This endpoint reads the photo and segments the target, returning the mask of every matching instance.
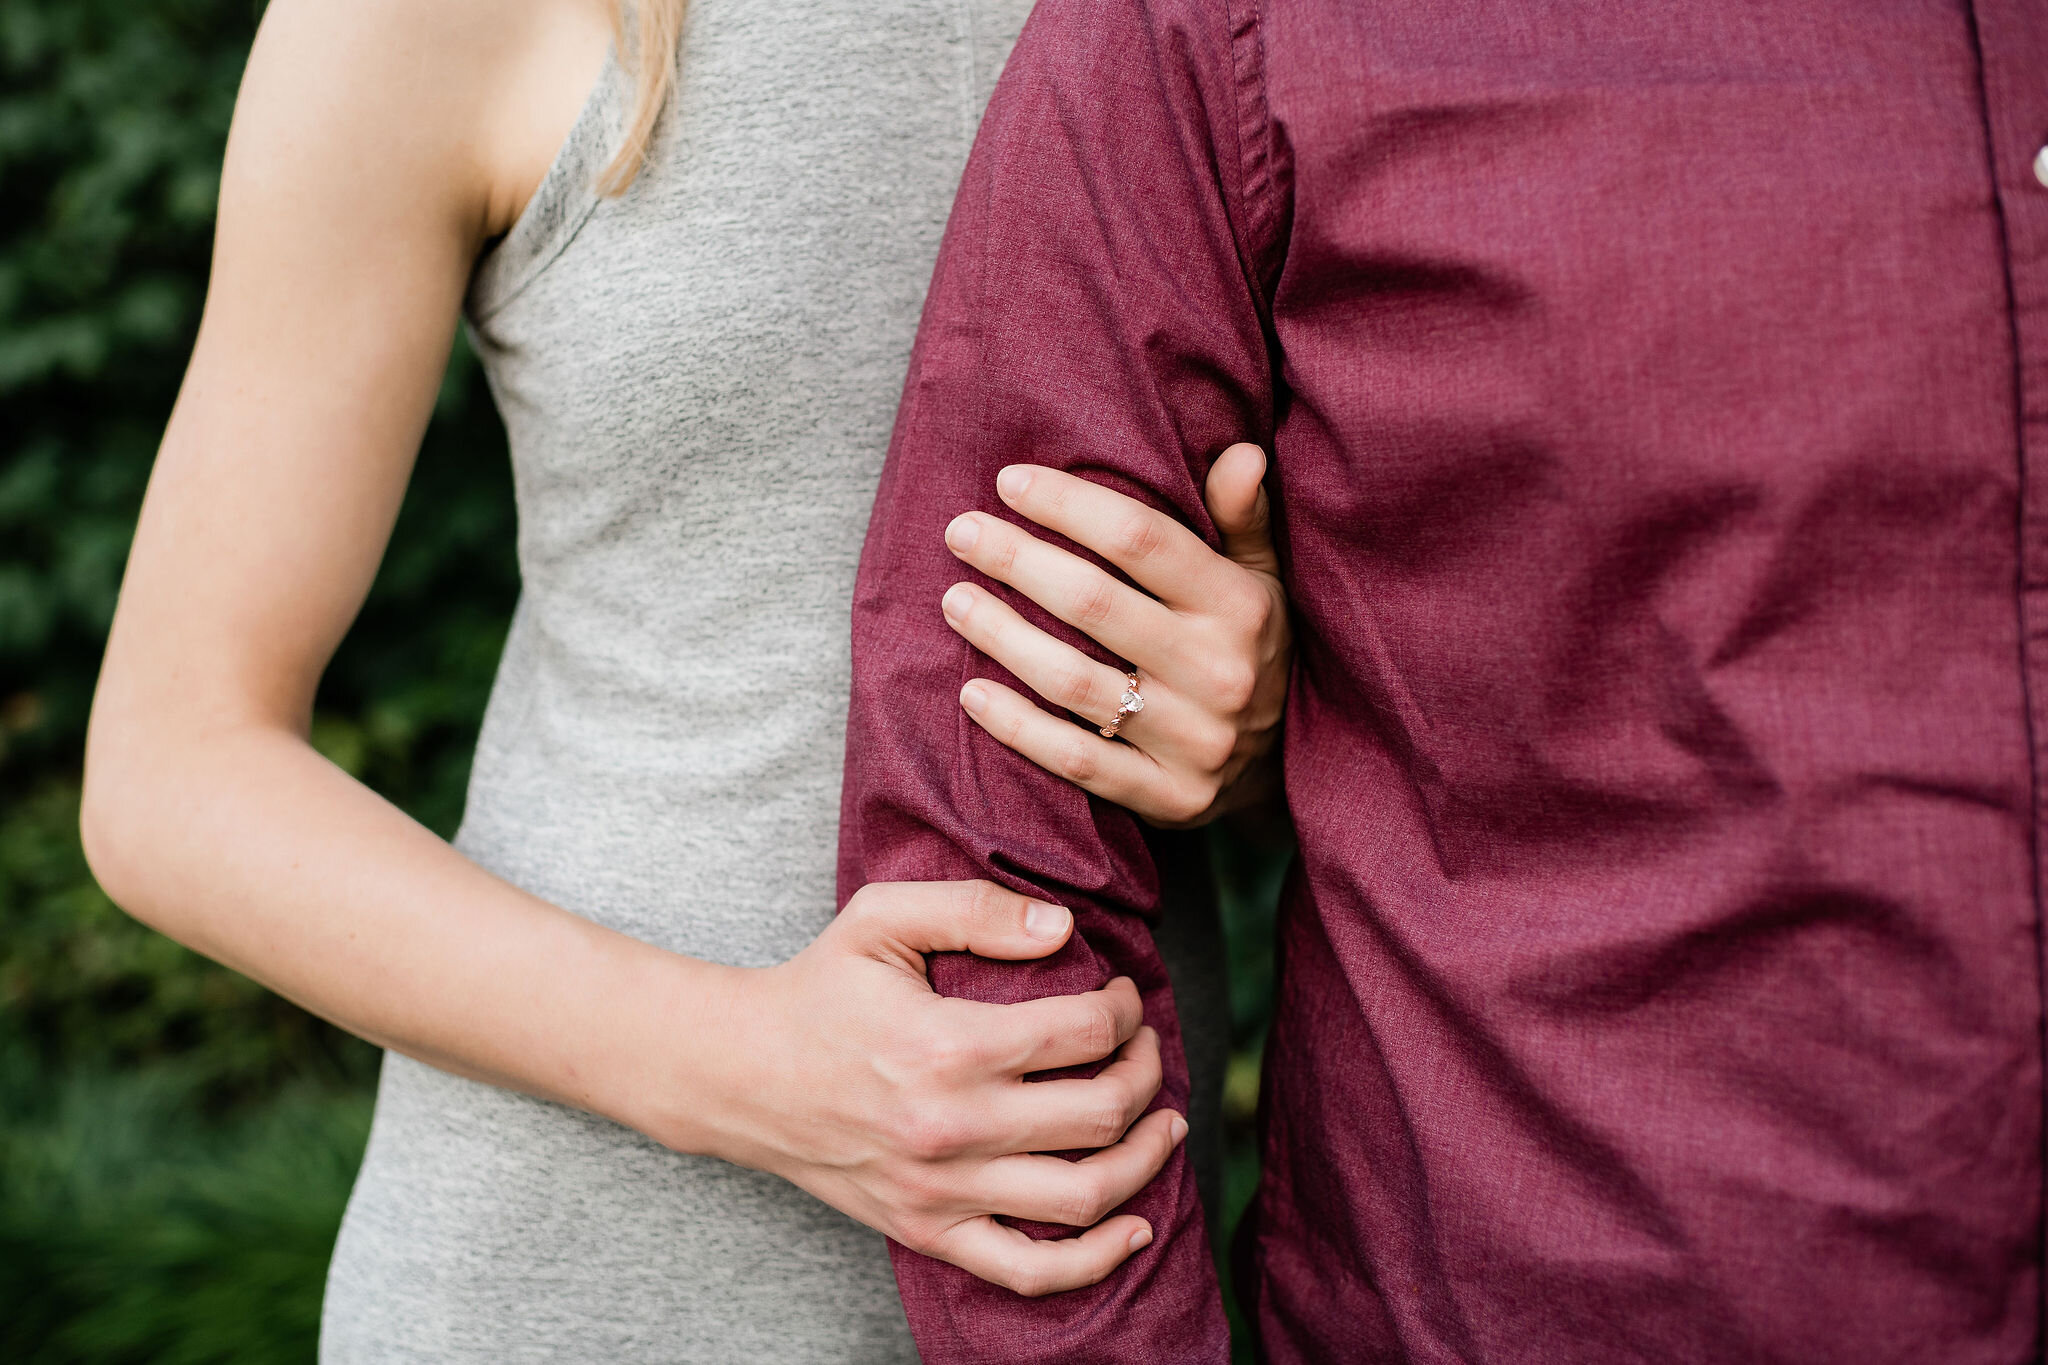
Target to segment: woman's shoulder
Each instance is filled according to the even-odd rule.
[[[425,195],[438,201],[481,241],[508,228],[540,181],[603,65],[614,27],[608,0],[271,0],[260,27],[238,104],[236,137],[258,174],[296,172],[345,177],[363,194]],[[230,175],[237,159],[231,142]]]

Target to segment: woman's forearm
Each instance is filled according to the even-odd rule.
[[[115,900],[139,918],[189,946],[234,967],[352,1032],[449,1071],[578,1106],[631,1124],[682,1150],[715,1150],[702,1105],[646,1103],[655,1089],[696,1089],[687,1070],[699,1056],[717,1056],[733,970],[672,954],[572,915],[489,874],[341,771],[284,728],[245,724],[163,739],[96,733],[89,761],[83,827],[92,868]],[[660,1057],[661,1085],[648,1070]]]
[[[899,1240],[1029,1294],[1095,1282],[1150,1237],[1140,1219],[1110,1214],[1158,1172],[1187,1129],[1175,1113],[1143,1114],[1159,1082],[1158,1035],[1141,1027],[1132,983],[1009,1011],[937,998],[924,977],[924,953],[952,949],[1011,959],[1055,952],[1072,927],[1068,914],[983,883],[867,889],[810,949],[774,969],[728,968],[670,953],[585,921],[493,877],[323,759],[289,728],[255,723],[199,727],[188,712],[159,707],[149,728],[123,703],[121,673],[102,694],[89,745],[83,829],[93,870],[119,904],[169,935],[252,976],[351,1031],[444,1069],[608,1115],[678,1150],[712,1155],[776,1173]],[[992,1221],[993,1213],[1094,1226],[1081,1238],[1040,1244]],[[1123,1045],[1097,1078],[1024,1085],[1025,1074],[1085,1064]],[[1080,1164],[1027,1154],[1112,1143]]]

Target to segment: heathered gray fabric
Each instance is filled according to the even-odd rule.
[[[1028,8],[1027,0],[692,0],[677,89],[642,176],[622,198],[599,200],[591,183],[609,155],[631,91],[610,64],[529,209],[477,271],[468,304],[471,331],[512,440],[524,587],[480,740],[459,848],[488,869],[570,910],[668,949],[729,963],[767,966],[798,952],[831,918],[853,575],[924,289],[979,112]],[[323,1323],[323,1361],[888,1362],[915,1360],[881,1237],[771,1176],[673,1152],[604,1119],[456,1078],[394,1054],[386,1058],[370,1145],[333,1259]],[[1223,1034],[1212,915],[1197,893],[1173,935],[1197,1063],[1213,1083]],[[1214,1139],[1213,1107],[1195,1113],[1202,1140]]]

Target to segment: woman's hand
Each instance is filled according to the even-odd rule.
[[[962,707],[996,739],[1042,767],[1163,827],[1194,826],[1263,798],[1277,786],[1277,739],[1291,659],[1291,635],[1262,482],[1266,460],[1259,447],[1240,443],[1219,455],[1208,477],[1204,499],[1224,541],[1221,556],[1171,516],[1076,476],[1039,466],[1009,466],[998,475],[997,492],[1011,509],[1101,555],[1129,575],[1145,592],[999,518],[971,512],[954,519],[945,535],[958,558],[1013,588],[1130,663],[1140,681],[1143,710],[1126,716],[1116,740],[1051,716],[1006,686],[977,678],[961,692]],[[942,608],[953,629],[1041,695],[1101,728],[1116,718],[1127,678],[1031,624],[994,594],[965,582],[947,590]]]
[[[1168,1110],[1145,1113],[1162,1082],[1158,1036],[1141,1022],[1141,997],[1127,978],[1096,992],[1001,1005],[937,996],[925,976],[925,952],[966,951],[1006,961],[1044,957],[1060,949],[1072,931],[1072,914],[984,882],[871,884],[799,956],[774,968],[734,972],[715,1016],[730,1045],[705,1047],[729,1059],[706,1088],[648,1085],[649,1093],[674,1092],[687,1111],[635,1123],[677,1145],[773,1172],[904,1244],[1022,1294],[1038,1295],[1094,1284],[1152,1238],[1150,1226],[1134,1215],[1106,1216],[1157,1175],[1188,1130],[1183,1116]],[[997,1214],[1088,1229],[1077,1237],[1039,1241],[993,1220]],[[1109,1059],[1096,1077],[1025,1082],[1026,1074],[1097,1063]],[[1039,1153],[1101,1148],[1078,1162]],[[687,1018],[705,1018],[699,997],[683,1005]]]

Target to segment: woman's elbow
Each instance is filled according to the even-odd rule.
[[[150,857],[148,850],[149,764],[132,734],[123,726],[96,713],[89,731],[79,817],[79,835],[87,866],[103,890],[117,905],[140,917],[148,899],[144,891]]]

